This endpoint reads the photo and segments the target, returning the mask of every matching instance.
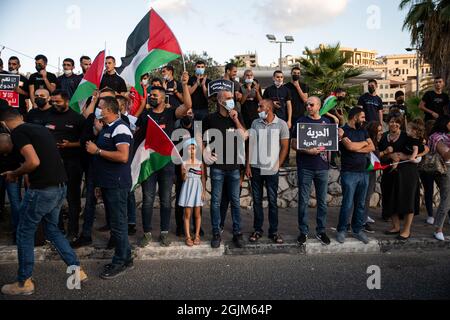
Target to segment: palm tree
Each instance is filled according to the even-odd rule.
[[[411,34],[411,41],[412,45],[418,48],[423,58],[432,65],[434,75],[442,76],[446,82],[448,90],[450,87],[450,0],[401,0],[399,7],[402,10],[409,7],[409,10],[405,19],[403,29],[407,29]]]
[[[236,65],[238,68],[243,67],[243,68],[246,67],[246,64],[242,57],[236,57],[238,58],[233,58],[228,61],[227,63],[231,63]]]
[[[344,87],[345,80],[358,76],[362,74],[363,70],[355,67],[346,65],[348,61],[348,57],[345,57],[340,51],[340,43],[334,46],[321,46],[318,50],[314,52],[307,47],[305,48],[306,58],[301,58],[299,62],[303,71],[304,80],[310,87],[312,93],[319,96],[324,99],[330,95],[335,90],[340,87]]]

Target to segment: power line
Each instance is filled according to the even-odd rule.
[[[21,52],[8,47],[0,44],[1,49],[0,50],[0,56],[4,49],[7,49],[20,55],[30,59],[34,61],[35,59],[35,58],[31,56]],[[50,64],[47,64],[47,66],[49,66],[55,69],[57,69],[59,68],[55,66]]]

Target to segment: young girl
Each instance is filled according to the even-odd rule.
[[[201,212],[206,193],[206,169],[202,163],[202,162],[196,159],[196,152],[197,144],[195,139],[189,139],[184,145],[184,149],[187,149],[189,156],[189,160],[182,165],[182,177],[184,182],[182,186],[178,205],[185,208],[184,223],[186,238],[186,246],[200,245]],[[190,232],[190,225],[191,215],[194,210],[195,228],[195,236],[194,241],[191,237]]]
[[[406,125],[407,131],[407,138],[406,142],[403,147],[403,148],[399,154],[401,160],[404,161],[409,160],[413,161],[415,160],[419,161],[421,160],[416,158],[418,158],[418,154],[423,152],[425,148],[425,125],[422,119],[415,119]],[[397,169],[397,165],[393,165],[393,170]]]

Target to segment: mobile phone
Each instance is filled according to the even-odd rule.
[[[165,104],[168,105],[170,104],[170,97],[167,95],[166,94],[165,100]]]

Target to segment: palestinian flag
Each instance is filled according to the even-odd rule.
[[[122,59],[122,63],[121,67],[117,69],[119,74],[127,83],[136,88],[140,95],[143,96],[143,90],[140,84],[140,80],[142,75],[160,67],[180,57],[182,53],[178,42],[174,35],[168,26],[152,8],[149,13],[143,18],[129,37],[127,43],[126,56]]]
[[[372,152],[370,155],[370,163],[368,169],[367,167],[367,171],[374,171],[383,170],[389,167],[389,165],[381,165],[381,163],[377,156]]]
[[[85,105],[88,98],[91,97],[95,90],[98,90],[104,73],[105,59],[105,50],[100,52],[97,56],[89,69],[77,88],[69,104],[72,109],[78,113],[81,113]]]
[[[333,94],[332,94],[325,100],[323,105],[320,111],[320,115],[322,116],[326,114],[331,110],[337,106],[338,101],[335,95]]]
[[[135,153],[131,166],[132,180],[133,190],[134,190],[151,176],[155,172],[163,168],[172,161],[172,155],[181,159],[181,158],[175,146],[171,140],[156,122],[150,117],[148,117],[148,124],[144,141],[140,144]]]

